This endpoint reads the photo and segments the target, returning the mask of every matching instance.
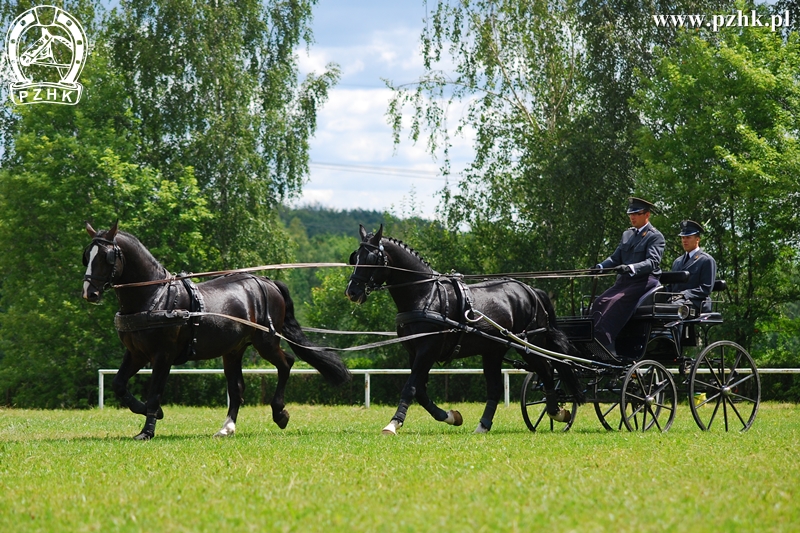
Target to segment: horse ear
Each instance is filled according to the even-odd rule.
[[[374,237],[374,239],[375,243],[379,243],[382,237],[383,225],[384,224],[381,224],[379,229],[376,233]]]
[[[359,232],[362,242],[366,240],[367,235],[367,231],[366,230],[362,224],[359,224]]]
[[[97,232],[96,232],[88,221],[85,221],[86,229],[87,233],[91,236],[90,237],[94,238]]]
[[[109,230],[106,236],[107,239],[113,241],[117,234],[118,230],[118,218]]]

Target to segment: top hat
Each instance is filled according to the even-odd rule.
[[[691,220],[685,220],[680,223],[680,227],[681,231],[679,236],[689,236],[704,233],[703,227],[698,223]]]
[[[629,199],[629,204],[627,210],[627,214],[639,213],[640,212],[648,212],[653,210],[654,206],[653,204],[645,200],[639,198],[631,197]]]

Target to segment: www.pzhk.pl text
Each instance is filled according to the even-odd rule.
[[[790,15],[788,9],[782,14],[765,15],[754,10],[750,12],[744,12],[739,9],[736,13],[724,15],[720,14],[710,15],[651,15],[657,27],[685,28],[689,29],[706,27],[717,33],[721,28],[738,27],[757,27],[770,28],[773,32],[780,28],[790,27]]]

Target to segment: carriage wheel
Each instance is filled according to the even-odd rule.
[[[569,410],[571,417],[570,421],[565,423],[555,422],[546,415],[546,409],[544,385],[542,381],[535,372],[530,372],[524,379],[521,395],[521,408],[523,418],[529,430],[534,432],[538,429],[554,431],[568,431],[574,423],[578,406],[574,400],[568,397],[568,393],[562,386],[560,378],[555,380],[555,387],[559,400],[559,407]]]
[[[654,428],[664,432],[670,428],[674,420],[677,403],[677,390],[671,374],[665,367],[656,361],[645,360],[638,362],[628,369],[623,384],[620,403],[623,424],[630,431],[641,431],[645,432]]]
[[[596,380],[594,384],[594,406],[596,414],[603,427],[607,430],[612,431],[618,431],[622,429],[623,423],[619,406],[620,390],[619,376],[604,376]]]
[[[698,426],[705,431],[715,427],[723,427],[725,431],[735,430],[744,431],[750,428],[755,418],[759,407],[761,390],[760,379],[755,363],[749,354],[738,344],[728,341],[718,341],[704,349],[693,365],[689,379],[689,398],[692,414]],[[717,418],[721,419],[716,426],[712,426]]]

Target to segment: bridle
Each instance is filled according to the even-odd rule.
[[[386,280],[376,281],[375,277],[379,270],[379,267],[385,267],[389,266],[388,257],[385,252],[382,244],[375,245],[365,241],[360,243],[359,249],[353,252],[349,259],[349,264],[356,266],[348,281],[358,287],[362,287],[366,295],[380,288]],[[358,276],[356,272],[359,266],[364,267],[375,267],[369,269],[372,271],[369,278]],[[357,263],[358,253],[363,248],[369,252],[363,264]],[[375,257],[374,261],[369,260],[373,257]]]
[[[108,277],[102,277],[91,274],[85,274],[83,278],[85,282],[87,282],[94,288],[100,292],[102,292],[109,287],[117,276],[124,268],[125,260],[121,250],[117,243],[114,241],[98,237],[95,237],[89,245],[85,249],[83,255],[83,265],[88,268],[88,254],[94,245],[103,245],[112,247],[106,249],[105,260],[112,267],[111,272]],[[101,282],[101,286],[96,285],[95,280]]]

